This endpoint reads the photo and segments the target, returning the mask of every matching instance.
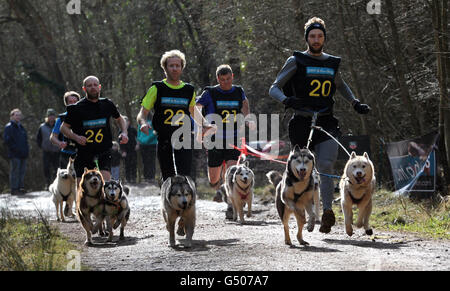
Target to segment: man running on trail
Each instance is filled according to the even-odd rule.
[[[221,140],[222,148],[216,148],[208,150],[208,175],[210,186],[216,190],[218,190],[223,181],[225,173],[228,167],[236,164],[240,155],[240,151],[230,147],[229,143],[239,147],[239,141],[237,141],[238,131],[236,115],[242,113],[245,117],[250,113],[248,100],[242,87],[233,85],[233,80],[234,76],[230,65],[220,65],[216,71],[216,76],[218,85],[206,87],[201,96],[197,101],[196,107],[201,111],[204,106],[206,113],[206,120],[212,121],[208,119],[208,114],[217,114],[221,116],[223,131],[217,133],[210,139],[213,141]],[[223,202],[221,192],[217,191],[213,201]],[[247,121],[252,130],[256,130],[256,124],[252,121]],[[232,131],[227,131],[227,124],[233,123]]]
[[[161,66],[165,73],[166,79],[153,82],[149,90],[142,100],[140,112],[137,117],[137,121],[141,131],[148,136],[150,130],[154,130],[158,137],[157,152],[157,156],[160,166],[163,181],[176,174],[188,176],[191,176],[192,152],[192,148],[183,148],[174,150],[172,144],[172,134],[182,126],[183,120],[187,121],[186,117],[194,117],[195,122],[205,128],[212,126],[207,124],[202,115],[195,107],[195,93],[194,88],[191,84],[182,82],[180,78],[186,64],[185,55],[178,50],[172,50],[165,53],[162,57],[160,62]],[[154,111],[152,118],[153,129],[148,122],[150,110]],[[177,172],[175,172],[174,161],[175,163]]]
[[[76,142],[67,138],[60,132],[60,128],[63,121],[64,121],[67,114],[67,111],[58,116],[50,136],[50,140],[54,145],[58,146],[61,150],[59,158],[59,168],[66,168],[70,157],[74,158],[76,154]],[[66,107],[72,104],[76,103],[80,100],[80,96],[77,92],[69,91],[64,94],[63,99],[64,104]]]
[[[77,177],[78,184],[85,168],[92,169],[98,166],[106,182],[110,180],[112,136],[109,119],[113,117],[121,131],[119,137],[120,143],[124,144],[128,142],[127,130],[127,126],[125,121],[120,114],[113,102],[107,98],[100,98],[101,85],[97,77],[93,76],[87,76],[83,82],[83,89],[86,93],[86,97],[75,104],[67,106],[67,115],[60,129],[63,134],[77,143],[77,156],[75,160],[75,169]]]
[[[313,112],[319,112],[316,125],[321,127],[335,137],[339,137],[341,133],[338,125],[338,121],[333,115],[334,94],[337,89],[346,100],[351,103],[355,111],[361,114],[366,114],[370,111],[370,107],[356,99],[350,89],[338,73],[339,66],[341,59],[323,52],[326,35],[325,23],[321,18],[313,17],[305,25],[305,38],[308,48],[305,52],[294,51],[293,56],[289,57],[270,88],[269,95],[283,103],[287,107],[295,109],[295,114],[289,123],[289,136],[292,147],[297,144],[302,148],[307,146]],[[338,144],[321,131],[315,130],[310,147],[316,154],[316,160],[318,171],[325,174],[331,174],[338,154]],[[335,222],[335,218],[332,208],[334,186],[333,179],[322,175],[320,187],[323,209],[320,232],[329,233]]]

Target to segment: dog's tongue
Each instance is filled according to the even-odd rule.
[[[358,184],[360,184],[364,182],[365,182],[365,181],[364,177],[355,177],[356,180]]]

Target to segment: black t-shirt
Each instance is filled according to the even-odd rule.
[[[116,119],[120,117],[120,114],[113,102],[109,99],[105,98],[101,98],[96,102],[91,102],[86,98],[84,98],[73,105],[69,105],[67,108],[67,115],[65,119],[65,123],[69,124],[73,132],[78,135],[84,136],[87,138],[87,142],[85,146],[77,145],[79,151],[87,151],[93,153],[100,153],[110,149],[112,146],[112,137],[110,125],[110,117]]]

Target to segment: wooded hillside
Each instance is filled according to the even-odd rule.
[[[385,153],[381,153],[383,143],[416,137],[438,129],[441,133],[440,153],[445,170],[448,166],[444,142],[450,134],[442,135],[450,130],[449,102],[448,98],[450,59],[448,48],[448,2],[439,0],[381,1],[381,14],[369,14],[367,8],[368,1],[352,0],[312,1],[308,0],[222,1],[198,0],[140,1],[106,0],[79,1],[80,14],[69,14],[66,6],[69,1],[8,0],[0,2],[0,118],[5,126],[12,108],[20,108],[24,115],[24,125],[28,132],[31,151],[26,179],[29,188],[40,187],[41,153],[33,139],[48,107],[64,112],[63,95],[67,89],[80,92],[83,78],[92,74],[98,76],[102,84],[102,95],[110,98],[118,105],[121,112],[135,122],[140,102],[153,80],[159,80],[164,77],[159,61],[162,54],[169,49],[179,49],[186,54],[187,65],[182,79],[195,85],[199,95],[203,86],[215,84],[215,68],[222,63],[230,63],[235,73],[235,83],[243,85],[253,113],[284,113],[284,106],[268,95],[269,88],[285,61],[294,51],[306,49],[303,24],[314,15],[325,20],[327,28],[326,52],[343,58],[340,71],[358,99],[372,107],[371,114],[360,116],[337,92],[335,111],[344,134],[370,134],[373,158],[383,180],[389,187],[390,171]],[[0,185],[8,188],[8,162],[4,145],[0,141]],[[291,112],[281,123],[281,138],[287,140],[287,125]]]

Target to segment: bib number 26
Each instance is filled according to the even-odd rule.
[[[94,130],[90,129],[85,132],[85,134],[87,139],[86,142],[88,143],[92,143],[96,142],[97,143],[101,143],[103,140],[104,136],[102,133],[102,129],[100,129],[95,132]]]

